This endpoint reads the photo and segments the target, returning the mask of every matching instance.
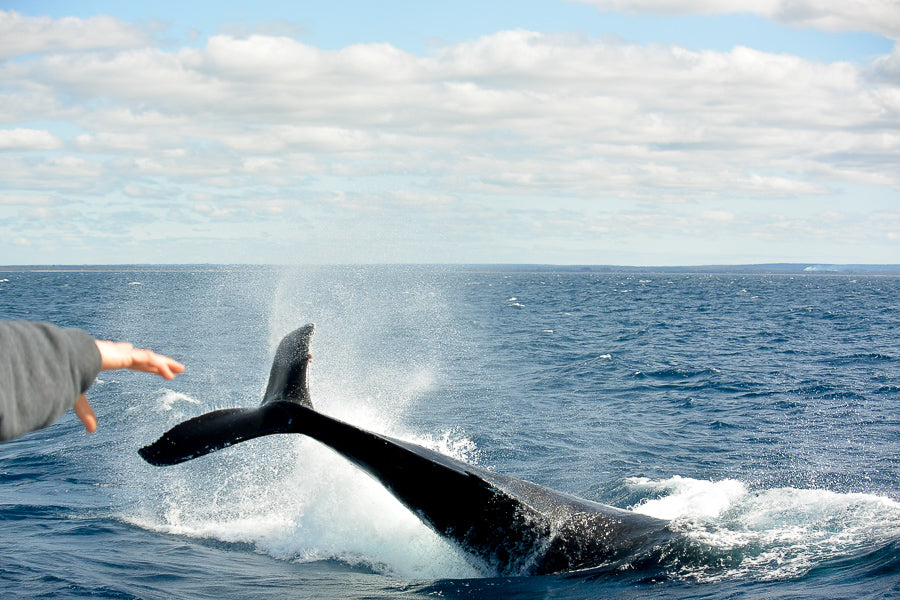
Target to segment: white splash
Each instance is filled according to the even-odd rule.
[[[752,491],[736,480],[708,481],[674,477],[666,480],[632,479],[626,483],[642,492],[663,495],[639,503],[633,510],[641,513],[672,520],[672,527],[705,554],[724,558],[704,565],[683,565],[681,575],[696,580],[715,581],[743,578],[759,580],[777,580],[801,576],[817,565],[830,559],[850,555],[861,550],[885,545],[900,537],[900,503],[882,496],[862,493],[840,493],[817,489],[776,488]]]
[[[162,394],[156,401],[156,411],[171,411],[178,403],[197,405],[201,403],[185,394],[167,389],[161,390]]]
[[[142,466],[136,471],[147,480],[136,485],[142,490],[134,508],[120,518],[143,528],[162,533],[251,545],[255,550],[282,560],[305,562],[333,559],[370,568],[380,573],[405,578],[467,578],[484,576],[466,554],[433,532],[377,482],[332,450],[304,436],[275,436],[252,440],[201,459],[163,470]],[[324,398],[322,403],[334,409],[328,413],[359,426],[416,443],[471,462],[476,452],[475,444],[456,429],[433,435],[415,435],[403,430],[383,411],[358,399],[346,401]],[[156,411],[185,411],[175,422],[197,413],[196,399],[167,389],[157,400]],[[413,388],[431,383],[424,374],[405,384]]]

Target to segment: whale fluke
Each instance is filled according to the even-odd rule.
[[[181,422],[154,443],[138,450],[146,461],[156,466],[174,465],[256,437],[282,433],[304,434],[330,447],[382,483],[402,503],[439,534],[455,542],[478,561],[504,575],[543,574],[599,567],[649,556],[673,537],[666,521],[585,500],[528,482],[470,465],[417,445],[362,429],[313,410],[307,380],[310,341],[315,327],[308,324],[285,337],[278,348],[262,405],[256,408],[240,408],[215,411]]]
[[[282,433],[292,433],[290,419],[283,405],[288,403],[278,402],[251,409],[236,408],[213,411],[185,421],[173,427],[153,444],[141,448],[137,451],[145,461],[156,466],[169,466],[190,460],[247,440],[267,435]]]
[[[258,437],[280,433],[293,433],[289,406],[292,404],[312,408],[307,378],[311,339],[315,331],[315,324],[309,324],[292,332],[283,338],[278,347],[270,372],[270,376],[262,405],[257,408],[238,408],[213,411],[188,420],[172,428],[154,444],[141,448],[138,453],[149,463],[158,466],[174,465],[216,451],[237,443]]]

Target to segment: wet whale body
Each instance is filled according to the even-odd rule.
[[[484,566],[502,575],[534,575],[602,568],[620,569],[657,553],[673,536],[666,521],[581,499],[539,485],[479,468],[411,443],[370,432],[319,413],[313,409],[307,381],[310,343],[315,327],[311,323],[287,335],[278,347],[262,405],[256,408],[238,408],[213,411],[178,424],[152,444],[138,451],[148,463],[159,466],[178,464],[246,440],[266,435],[291,433],[307,435],[328,446],[382,483],[394,496],[437,533],[453,541]]]

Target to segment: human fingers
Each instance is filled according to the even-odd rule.
[[[75,403],[73,407],[77,417],[82,421],[87,432],[92,434],[97,428],[97,418],[92,408],[87,399],[85,394],[81,394]]]
[[[185,366],[179,362],[169,357],[144,349],[133,349],[131,352],[131,363],[128,368],[157,374],[166,379],[171,379],[185,370]]]
[[[132,344],[125,342],[112,342],[97,340],[96,344],[101,355],[101,370],[120,369],[124,368],[157,374],[166,379],[171,379],[185,370],[184,365],[173,359],[146,349],[135,349]]]

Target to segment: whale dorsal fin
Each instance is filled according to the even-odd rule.
[[[312,357],[310,353],[310,343],[315,330],[315,325],[311,323],[296,330],[285,336],[279,345],[271,369],[268,384],[262,404],[278,401],[285,401],[297,404],[312,409],[312,405],[307,378],[308,365]]]

